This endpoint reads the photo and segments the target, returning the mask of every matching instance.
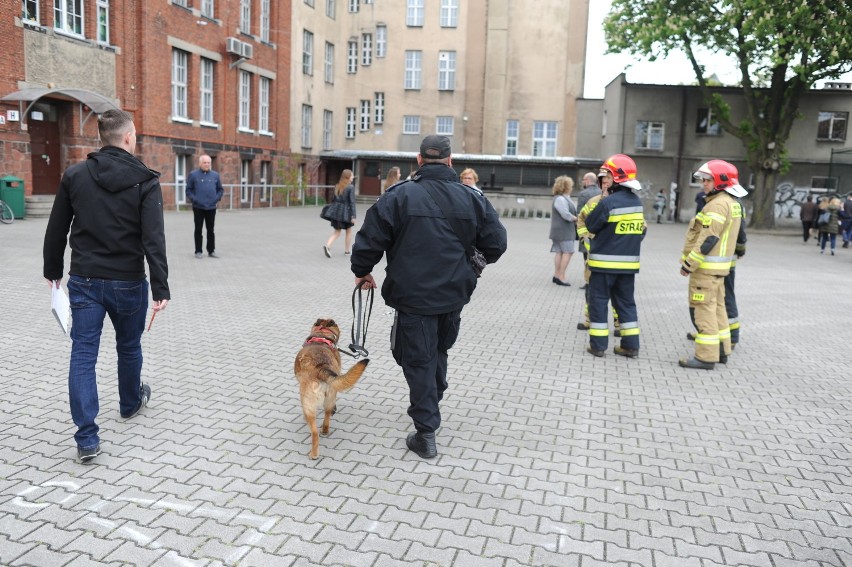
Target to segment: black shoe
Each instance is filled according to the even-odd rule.
[[[327,258],[331,258],[331,253],[329,247],[324,245],[323,248],[324,253]]]
[[[583,290],[587,289],[588,286],[589,285],[584,283],[583,285],[578,288],[578,289]]]
[[[208,253],[208,257],[213,258],[220,258],[220,256],[214,251]]]
[[[577,330],[588,331],[589,327],[585,323],[581,322],[577,324]]]
[[[696,337],[695,333],[689,332],[686,335],[687,339],[691,341],[694,341]]]
[[[634,358],[638,357],[638,353],[639,353],[638,349],[623,348],[620,346],[614,346],[614,354],[630,358]]]
[[[682,357],[679,362],[680,367],[689,368],[711,370],[715,368],[715,364],[711,362],[705,362],[698,359],[693,356],[687,359]]]
[[[151,395],[151,388],[146,384],[142,384],[141,388],[142,392],[142,396],[139,407],[136,410],[129,414],[121,414],[121,417],[125,419],[129,419],[133,417],[141,411],[141,409],[145,407],[150,399]]]
[[[586,348],[587,352],[595,356],[596,357],[604,357],[606,351],[602,350],[597,350],[590,346]]]
[[[412,432],[407,436],[406,443],[408,449],[415,453],[420,457],[426,459],[430,459],[437,456],[437,451],[434,432]]]
[[[77,454],[78,460],[81,464],[85,464],[91,461],[100,454],[100,443],[96,447],[88,449],[77,448]]]
[[[570,286],[571,284],[563,281],[554,276],[552,280],[553,283],[561,286]]]

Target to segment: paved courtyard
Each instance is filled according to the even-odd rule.
[[[49,310],[50,291],[41,276],[41,248],[46,219],[30,219],[0,226],[0,361],[0,565],[268,566],[573,567],[852,566],[852,390],[850,364],[852,250],[839,249],[833,258],[791,235],[753,234],[736,276],[744,335],[728,364],[711,371],[680,369],[676,359],[690,352],[686,281],[677,272],[685,225],[650,225],[636,287],[643,348],[637,360],[608,355],[600,360],[585,353],[586,334],[575,330],[582,308],[580,256],[571,261],[568,288],[552,285],[547,220],[508,219],[509,251],[499,263],[488,267],[471,304],[464,310],[461,337],[450,355],[450,388],[443,403],[438,459],[425,462],[405,449],[407,387],[387,348],[391,318],[378,293],[367,340],[371,363],[358,386],[340,396],[330,436],[322,439],[320,460],[307,458],[310,435],[302,417],[291,364],[315,317],[332,316],[340,322],[348,345],[353,281],[340,239],[328,260],[321,251],[330,229],[313,208],[220,213],[217,219],[218,260],[193,258],[191,213],[165,213],[173,300],[142,339],[146,358],[142,378],[153,386],[152,400],[142,414],[125,422],[118,415],[113,331],[106,324],[99,365],[103,454],[92,465],[77,465],[66,387],[70,340],[61,336]]]

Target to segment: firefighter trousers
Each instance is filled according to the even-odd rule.
[[[740,326],[735,291],[735,269],[732,268],[729,273],[724,279],[725,299],[724,298],[727,317],[730,330],[731,343],[735,344],[739,342]]]
[[[639,333],[638,318],[634,296],[635,274],[608,273],[592,271],[588,287],[588,301],[590,346],[596,350],[606,350],[608,345],[609,330],[608,317],[608,305],[611,300],[613,309],[618,314],[621,331],[621,348],[639,350]]]
[[[731,344],[730,333],[725,305],[724,276],[720,275],[713,275],[699,271],[691,274],[689,280],[689,303],[691,319],[697,331],[695,339],[695,359],[706,362],[719,362],[721,353],[729,355],[731,351]]]

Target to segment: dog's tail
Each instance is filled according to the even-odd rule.
[[[369,359],[365,359],[358,362],[349,369],[346,373],[333,378],[330,382],[331,388],[338,392],[346,391],[353,388],[363,373],[369,362]]]

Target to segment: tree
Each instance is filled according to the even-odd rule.
[[[681,49],[690,61],[706,101],[724,130],[742,140],[748,163],[755,175],[753,227],[773,228],[775,187],[779,173],[787,170],[786,147],[802,96],[819,80],[836,77],[852,69],[852,4],[846,0],[724,0],[701,2],[690,0],[613,0],[611,10],[604,23],[609,52],[626,52],[653,60]],[[732,118],[729,105],[717,94],[711,93],[705,68],[700,62],[701,50],[727,54],[737,62],[746,113],[744,117]]]

